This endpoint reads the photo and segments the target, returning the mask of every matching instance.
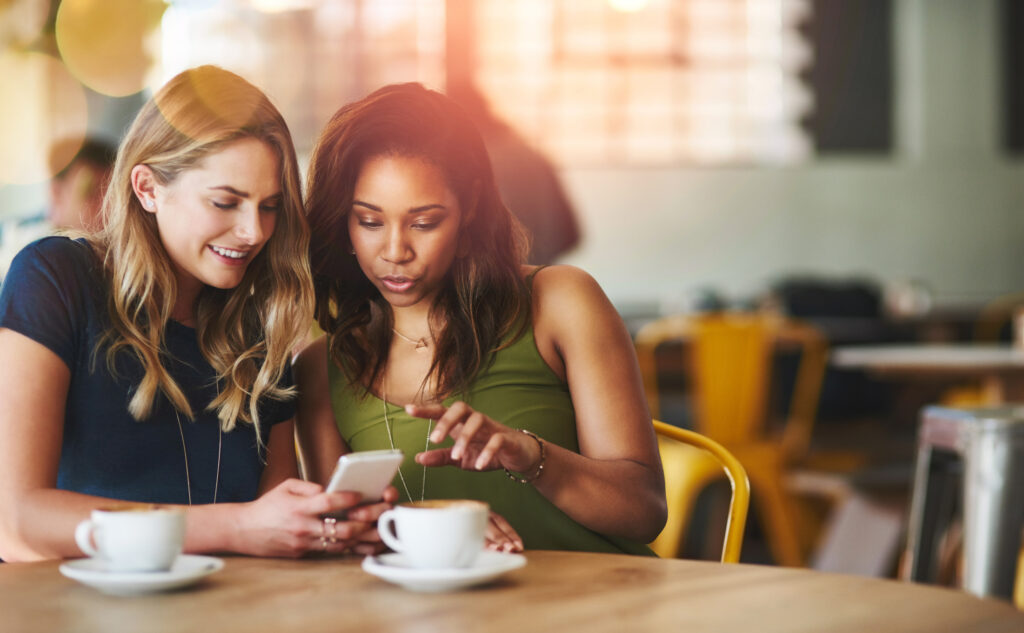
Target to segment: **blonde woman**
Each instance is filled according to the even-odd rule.
[[[75,526],[95,508],[116,499],[187,506],[186,552],[230,551],[254,555],[295,556],[308,552],[374,548],[371,524],[383,504],[360,508],[327,530],[321,516],[351,507],[358,501],[352,493],[326,494],[320,485],[298,480],[293,441],[293,385],[288,361],[309,320],[314,300],[305,253],[310,235],[304,221],[295,153],[285,122],[266,96],[239,76],[208,65],[182,73],[170,81],[142,108],[121,146],[103,208],[107,228],[87,238],[50,237],[27,246],[15,260],[0,297],[0,557],[8,561],[81,556],[73,538]]]

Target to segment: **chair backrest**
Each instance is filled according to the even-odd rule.
[[[691,356],[696,397],[696,419],[702,432],[727,444],[747,441],[760,435],[767,409],[773,343],[771,327],[764,319],[744,315],[703,318],[696,321]]]
[[[726,445],[764,440],[766,435],[767,403],[771,380],[774,350],[790,345],[800,350],[800,359],[783,436],[787,455],[799,455],[807,451],[827,360],[827,345],[823,336],[811,326],[771,314],[752,313],[665,317],[641,328],[636,337],[637,351],[649,405],[654,416],[660,415],[655,349],[662,343],[673,340],[688,341],[690,350],[690,372],[695,390],[696,427],[701,432]]]
[[[717,460],[731,484],[732,492],[721,557],[722,562],[733,563],[739,562],[749,505],[750,487],[746,472],[741,463],[727,450],[720,444],[701,434],[654,420],[653,424],[656,432],[659,436],[700,448]],[[668,498],[670,516],[677,507],[692,503],[693,499],[700,490],[695,489],[681,489],[678,493],[690,496],[686,499]],[[666,481],[666,487],[672,489],[671,482]]]

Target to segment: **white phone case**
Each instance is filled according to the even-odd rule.
[[[342,491],[354,491],[361,494],[363,502],[380,500],[384,489],[391,483],[404,457],[402,451],[398,450],[385,449],[383,450],[361,451],[340,456],[327,488],[327,492]]]

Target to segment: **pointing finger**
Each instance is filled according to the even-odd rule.
[[[418,453],[414,459],[419,464],[428,467],[435,467],[453,465],[459,465],[459,461],[451,457],[451,448],[441,448]]]

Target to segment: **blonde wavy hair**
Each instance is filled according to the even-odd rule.
[[[284,118],[261,91],[234,73],[212,66],[203,66],[180,73],[160,89],[142,108],[122,142],[103,204],[104,228],[89,240],[101,259],[109,290],[108,311],[112,326],[96,349],[105,348],[107,364],[114,373],[117,354],[128,350],[139,361],[145,373],[133,392],[127,409],[138,421],[150,417],[159,392],[180,412],[193,419],[194,413],[186,395],[164,367],[164,332],[176,301],[177,285],[173,264],[162,243],[154,214],[146,212],[132,190],[131,171],[135,165],[148,165],[160,185],[166,185],[230,143],[251,137],[267,144],[279,158],[282,200],[273,235],[248,267],[240,284],[231,290],[203,286],[195,308],[199,347],[218,375],[219,393],[206,409],[215,410],[223,431],[231,431],[239,421],[254,424],[261,445],[258,405],[265,398],[283,400],[294,396],[294,390],[277,386],[289,364],[293,348],[304,335],[312,319],[313,292],[307,255],[309,230],[304,218],[300,178],[293,144]]]

